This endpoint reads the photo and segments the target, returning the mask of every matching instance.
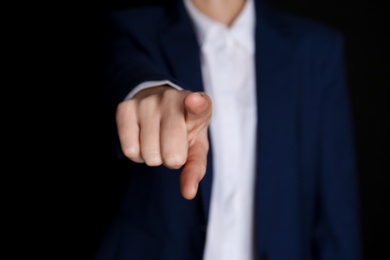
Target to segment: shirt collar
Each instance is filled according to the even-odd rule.
[[[204,46],[208,35],[213,29],[218,28],[223,28],[241,45],[248,51],[253,54],[254,52],[254,38],[255,18],[254,5],[253,0],[247,0],[241,12],[231,26],[229,27],[210,18],[205,15],[195,7],[191,0],[184,0],[185,6],[194,24],[196,32],[200,46]]]

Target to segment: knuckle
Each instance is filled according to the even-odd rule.
[[[148,110],[155,107],[157,102],[157,96],[155,95],[151,95],[153,96],[146,97],[138,101],[138,105],[139,109],[143,109]]]
[[[128,111],[128,110],[133,108],[135,104],[134,105],[135,101],[133,100],[127,100],[120,102],[117,106],[117,113],[124,113]]]
[[[179,93],[176,89],[171,89],[173,90],[166,90],[163,94],[162,99],[162,103],[163,105],[169,113],[173,113],[180,110],[182,104],[182,100]]]
[[[133,161],[140,161],[140,156],[139,149],[135,148],[137,147],[129,146],[131,147],[127,147],[123,149],[123,152],[126,157]]]
[[[116,110],[116,115],[115,115],[117,123],[124,122],[126,118],[130,118],[135,117],[135,113],[137,112],[136,107],[135,101],[133,100],[127,100],[118,104]]]
[[[152,167],[156,166],[160,166],[162,163],[161,157],[158,155],[148,155],[150,156],[145,156],[144,158],[145,164]]]
[[[163,98],[168,98],[177,96],[178,90],[177,90],[173,88],[166,88],[162,93]]]
[[[171,156],[167,156],[164,160],[164,165],[168,167],[168,168],[177,169],[181,168],[184,164],[185,164],[186,160],[185,156],[179,155],[169,155]]]

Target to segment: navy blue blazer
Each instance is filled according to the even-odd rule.
[[[256,0],[256,44],[257,112],[258,116],[257,137],[255,208],[255,235],[256,259],[295,260],[323,259],[330,260],[360,260],[359,209],[351,119],[346,84],[342,35],[336,31],[326,26],[272,9]],[[164,167],[149,167],[127,161],[122,168],[129,176],[127,188],[120,207],[102,242],[96,255],[96,260],[189,260],[202,259],[206,235],[212,176],[212,139],[207,172],[201,183],[197,196],[191,202],[182,198],[179,189],[179,170],[170,170]],[[151,6],[115,11],[111,14],[112,30],[107,76],[108,82],[107,93],[114,113],[116,105],[127,95],[131,88],[144,81],[169,79],[184,88],[194,91],[203,91],[199,48],[193,27],[182,1],[168,6]]]

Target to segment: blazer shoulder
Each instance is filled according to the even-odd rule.
[[[287,36],[291,38],[306,39],[308,38],[314,40],[319,43],[324,42],[332,41],[330,42],[342,40],[343,34],[340,29],[327,23],[323,21],[314,19],[288,11],[275,8],[269,7],[269,13],[268,22],[273,28],[275,30],[282,35]]]
[[[108,22],[113,26],[120,30],[120,29],[137,31],[140,30],[146,30],[154,28],[167,18],[167,11],[165,6],[159,5],[153,5],[149,6],[140,6],[128,8],[117,10],[113,10],[108,13]]]

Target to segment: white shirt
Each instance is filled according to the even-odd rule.
[[[191,0],[184,0],[185,5],[194,24],[199,43],[201,47],[201,58],[202,74],[205,92],[211,97],[213,104],[213,109],[210,127],[211,141],[213,148],[213,180],[205,250],[204,255],[204,260],[253,260],[253,225],[254,171],[256,119],[254,41],[254,35],[255,17],[253,0],[247,0],[243,9],[232,25],[228,27],[209,18],[202,13],[192,4]],[[155,82],[145,82],[133,90],[128,97],[146,87],[164,84],[169,84],[177,88],[180,88],[167,81],[159,81]]]
[[[248,0],[243,9],[232,25],[229,27],[212,20],[196,9],[190,0],[184,0],[187,9],[194,24],[201,50],[202,72],[205,91],[209,94],[213,102],[213,112],[210,125],[211,141],[213,148],[213,181],[204,260],[253,260],[253,222],[254,174],[256,116],[256,109],[254,43],[254,28],[255,20],[253,0]]]

